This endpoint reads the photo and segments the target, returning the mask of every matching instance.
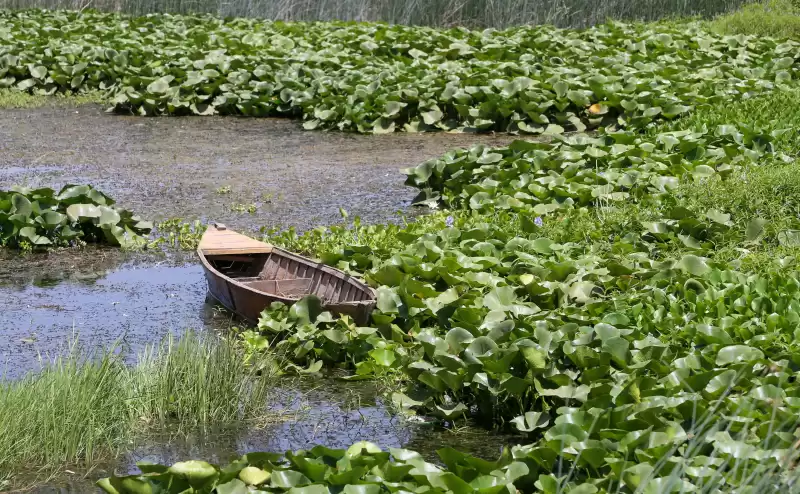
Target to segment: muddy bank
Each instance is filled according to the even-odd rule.
[[[0,110],[0,189],[16,184],[58,187],[67,183],[92,183],[117,199],[120,204],[154,220],[175,217],[221,221],[242,229],[269,226],[306,228],[340,221],[339,206],[369,222],[383,222],[408,205],[415,191],[404,186],[399,169],[439,156],[448,150],[480,142],[499,145],[509,141],[511,137],[462,134],[420,134],[362,135],[333,132],[304,131],[298,121],[283,119],[262,119],[227,117],[167,117],[151,118],[106,114],[100,106],[91,105],[74,108],[52,108]],[[255,214],[231,210],[256,205]],[[230,193],[216,193],[222,187],[230,187]]]

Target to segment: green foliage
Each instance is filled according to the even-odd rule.
[[[183,250],[195,250],[198,246],[203,234],[208,227],[197,220],[189,222],[181,218],[174,218],[158,223],[153,231],[155,239],[147,245],[150,249],[162,245]]]
[[[398,411],[438,417],[444,424],[470,418],[491,427],[517,431],[521,441],[492,463],[449,450],[439,452],[444,468],[414,463],[419,455],[405,451],[382,452],[372,445],[357,444],[347,452],[316,448],[258,462],[245,458],[224,469],[202,463],[168,468],[143,466],[143,475],[104,481],[108,492],[125,492],[124,481],[154,489],[186,489],[191,480],[180,471],[202,471],[192,490],[204,492],[540,492],[545,493],[790,492],[796,478],[800,351],[800,271],[796,256],[800,243],[797,194],[796,136],[783,132],[794,120],[791,87],[782,94],[732,102],[720,94],[754,96],[753,87],[730,93],[714,91],[705,101],[671,100],[687,107],[703,103],[696,116],[656,126],[643,134],[607,128],[594,137],[561,137],[562,124],[585,125],[584,120],[549,121],[552,142],[517,141],[505,147],[457,150],[408,170],[408,183],[420,189],[419,203],[455,208],[406,225],[363,226],[359,222],[306,232],[265,232],[272,242],[319,257],[324,262],[363,276],[377,291],[377,307],[367,328],[321,310],[320,301],[311,296],[290,307],[275,305],[263,313],[257,328],[242,334],[252,356],[267,350],[285,355],[293,372],[316,373],[333,366],[349,370],[348,380],[392,376],[403,384],[390,398]],[[683,61],[699,56],[709,38],[732,47],[768,42],[744,37],[710,38],[691,32],[673,36],[698,36],[684,58],[658,62],[684,71]],[[546,117],[586,106],[588,114],[606,111],[588,92],[553,84],[552,90],[571,102]],[[590,37],[623,29],[630,40],[651,27],[607,26],[579,34]],[[641,106],[643,120],[623,123],[648,127],[660,115]],[[787,102],[771,122],[763,101]],[[648,98],[658,93],[658,80],[678,84],[667,74],[650,80]],[[352,474],[352,449],[370,463]],[[570,57],[571,49],[560,47],[568,67],[584,67]],[[783,54],[782,70],[794,70],[794,55]],[[542,59],[537,70],[550,70],[553,60]],[[427,114],[429,120],[445,119],[445,111]],[[630,118],[624,111],[608,110],[613,117]],[[654,37],[667,43],[663,27]],[[258,487],[247,487],[245,479],[257,479]]]
[[[151,15],[137,19],[96,13],[26,11],[0,13],[0,36],[5,40],[0,56],[0,85],[41,94],[97,89],[109,92],[116,109],[141,114],[228,114],[303,117],[306,128],[324,128],[381,133],[399,130],[494,130],[538,134],[552,134],[601,126],[642,128],[659,119],[676,117],[697,106],[764,91],[795,78],[798,44],[757,37],[712,35],[696,25],[644,25],[608,24],[578,32],[549,27],[519,27],[501,31],[437,30],[428,28],[364,24],[319,23],[310,25],[194,16]]]
[[[258,210],[258,206],[254,203],[247,204],[241,203],[234,203],[229,206],[232,212],[255,214]]]
[[[516,141],[504,148],[488,148],[479,144],[468,150],[456,150],[407,170],[407,184],[422,189],[418,202],[430,203],[440,199],[449,206],[484,211],[497,209],[524,212],[543,217],[566,209],[622,202],[667,194],[683,179],[705,180],[715,176],[725,177],[740,166],[760,157],[764,151],[772,151],[771,136],[749,128],[721,125],[712,132],[684,130],[644,136],[625,131],[605,133],[596,138],[581,136],[569,138],[560,137],[549,142]]]
[[[498,462],[489,462],[475,459],[446,448],[438,453],[447,466],[458,466],[460,475],[425,461],[417,452],[394,448],[385,453],[375,444],[362,441],[345,450],[330,449],[320,446],[282,456],[274,453],[249,453],[223,467],[199,461],[180,462],[169,467],[143,463],[139,464],[142,474],[104,479],[97,484],[108,494],[138,494],[142,492],[186,493],[199,492],[223,494],[257,492],[271,493],[316,494],[339,492],[346,494],[377,494],[383,492],[425,492],[433,494],[455,493],[515,493],[514,482],[530,472],[523,462],[513,460],[508,454]]]
[[[69,245],[78,242],[91,242],[104,243],[130,248],[143,245],[145,240],[142,236],[150,231],[152,225],[126,210],[116,208],[112,199],[88,185],[67,185],[57,193],[51,188],[30,189],[22,187],[14,187],[7,191],[0,191],[0,245],[12,247],[41,247]]]
[[[800,101],[800,89],[794,84],[787,88],[742,100],[734,104],[717,104],[705,106],[678,120],[664,123],[650,130],[650,136],[671,131],[713,129],[735,123],[739,127],[745,126],[751,129],[760,129],[763,134],[770,134],[775,151],[797,157],[800,153],[800,134],[794,130],[800,126],[800,114],[797,110],[798,101]]]
[[[709,26],[712,31],[729,35],[746,35],[769,36],[777,38],[797,38],[800,34],[800,4],[794,0],[766,0],[746,5],[734,12],[722,15],[709,22]]]
[[[444,422],[469,417],[491,426],[514,429],[527,438],[501,458],[503,473],[516,461],[525,465],[513,487],[523,492],[640,492],[644,485],[656,492],[714,486],[725,492],[744,487],[763,493],[794,482],[794,471],[785,467],[794,461],[798,412],[792,408],[800,392],[796,384],[797,324],[800,319],[800,286],[794,248],[800,241],[797,208],[797,164],[784,164],[772,150],[774,140],[788,153],[794,145],[779,132],[761,132],[748,123],[693,132],[679,131],[640,136],[620,132],[605,134],[596,139],[513,144],[507,148],[458,151],[411,171],[410,180],[420,179],[420,169],[430,175],[416,184],[441,193],[453,205],[471,209],[433,214],[428,224],[374,227],[362,238],[360,225],[278,236],[338,267],[362,274],[378,291],[378,303],[370,327],[359,327],[347,318],[334,319],[311,297],[290,308],[277,306],[264,313],[248,343],[287,355],[297,372],[318,372],[327,365],[351,369],[351,380],[390,375],[402,378],[406,388],[391,395],[397,410],[440,417]],[[602,192],[626,194],[624,199],[590,193],[605,184],[596,178],[627,175],[631,178]],[[478,461],[459,454],[460,461],[445,460],[449,472],[470,483],[463,464]],[[523,202],[531,184],[555,184],[542,199]],[[623,144],[631,153],[615,161],[613,154]],[[535,211],[538,204],[557,204],[553,211]],[[589,187],[588,200],[578,201],[581,186]],[[486,205],[470,199],[484,191]],[[503,195],[521,201],[508,208]],[[752,254],[763,255],[758,263],[747,262]],[[615,143],[614,136],[631,139]]]
[[[99,354],[85,354],[76,344],[68,355],[19,380],[0,382],[0,418],[4,426],[0,429],[0,478],[24,471],[47,475],[66,465],[91,465],[111,457],[128,447],[131,441],[149,433],[186,434],[200,426],[217,425],[236,425],[241,421],[263,418],[274,369],[261,355],[258,375],[254,366],[246,366],[236,343],[186,333],[179,342],[169,337],[160,345],[143,351],[136,366],[128,366],[116,347]]]

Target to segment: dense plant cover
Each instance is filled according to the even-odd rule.
[[[699,106],[749,96],[792,81],[796,76],[800,43],[742,36],[716,36],[691,25],[674,27],[610,24],[578,32],[539,27],[482,32],[339,23],[291,24],[161,15],[133,18],[93,13],[28,12],[0,14],[0,81],[6,86],[37,92],[108,90],[117,110],[139,113],[277,115],[304,118],[306,127],[373,132],[468,129],[551,135],[549,142],[517,141],[503,148],[457,150],[408,170],[408,183],[420,189],[419,202],[456,209],[407,226],[365,227],[273,236],[270,240],[298,250],[313,250],[324,262],[363,275],[378,291],[378,304],[368,328],[323,311],[320,300],[310,296],[290,308],[277,305],[264,312],[257,328],[241,336],[253,354],[267,349],[286,355],[297,372],[313,372],[334,366],[350,370],[350,380],[393,376],[403,385],[390,398],[399,411],[434,416],[449,424],[468,418],[488,426],[516,431],[520,441],[492,462],[444,448],[436,466],[407,450],[384,451],[366,442],[341,451],[321,447],[279,455],[253,452],[224,467],[194,460],[167,466],[140,464],[141,474],[103,479],[98,484],[109,494],[172,492],[376,493],[380,492],[549,493],[773,492],[795,486],[798,451],[800,286],[795,254],[800,243],[799,204],[791,172],[782,182],[759,179],[756,166],[793,169],[772,147],[783,132],[731,125],[634,134],[660,119],[672,119]],[[704,201],[697,189],[718,190],[748,179],[764,198],[763,204],[742,206],[734,193],[729,201]],[[165,227],[177,242],[196,240],[178,224]],[[560,137],[561,132],[604,127],[596,137]],[[752,270],[752,251],[769,256]]]
[[[75,242],[94,242],[129,247],[145,244],[144,236],[152,229],[152,224],[142,220],[127,210],[115,208],[113,199],[88,185],[67,185],[57,192],[49,188],[30,189],[23,187],[13,187],[7,191],[0,191],[0,245],[12,247],[40,247],[69,245]]]
[[[288,453],[281,464],[252,464],[268,473],[287,469],[302,475],[300,484],[289,485],[270,480],[249,489],[265,492],[371,492],[392,491],[469,492],[686,492],[743,487],[765,492],[792,482],[800,390],[796,381],[800,286],[793,257],[777,257],[755,272],[718,259],[720,245],[774,249],[800,244],[797,215],[763,216],[749,208],[705,209],[702,200],[683,197],[677,183],[689,181],[709,190],[743,179],[755,159],[768,167],[788,167],[771,152],[771,135],[744,129],[719,129],[703,132],[635,137],[629,146],[640,151],[628,160],[652,163],[641,186],[634,181],[614,191],[651,205],[630,218],[593,220],[598,230],[570,235],[562,223],[613,210],[614,200],[561,203],[558,210],[532,214],[536,202],[506,209],[499,194],[474,211],[403,228],[390,226],[391,242],[375,234],[366,244],[358,238],[366,230],[358,225],[349,243],[326,246],[321,256],[327,263],[361,273],[378,289],[378,307],[368,328],[323,312],[318,299],[308,298],[290,308],[277,306],[264,313],[257,330],[243,334],[253,352],[269,348],[289,356],[300,372],[313,372],[330,365],[351,369],[353,380],[392,374],[403,378],[406,389],[391,396],[398,409],[457,421],[466,415],[489,426],[516,429],[522,442],[491,463],[448,450],[440,452],[444,468],[405,464],[407,452],[380,453],[381,466],[350,476],[347,461],[320,475],[348,453],[321,449]],[[467,178],[486,166],[488,173],[536,173],[537,166],[560,171],[604,146],[605,138],[537,144],[518,142],[504,149],[455,152],[425,169],[459,155]],[[789,212],[798,209],[796,196],[782,185],[775,200]],[[221,474],[200,490],[226,492],[234,477]],[[408,468],[409,476],[386,483],[385,466]],[[162,486],[175,472],[134,478]],[[678,140],[669,159],[661,157],[668,136]],[[417,184],[442,192],[432,171],[431,182]],[[507,179],[522,191],[533,181]],[[491,154],[503,156],[502,161],[476,162]],[[564,239],[556,243],[543,234],[558,232]],[[460,174],[441,182],[456,188]],[[277,238],[302,246],[294,235]],[[469,195],[453,204],[471,207]],[[246,459],[220,472],[250,465]],[[706,165],[692,160],[697,155],[710,157]],[[761,187],[757,172],[750,172],[755,187]],[[334,479],[347,474],[348,488]],[[604,163],[597,173],[615,169]]]
[[[407,184],[424,189],[417,201],[430,203],[440,199],[451,207],[465,207],[480,211],[507,209],[543,216],[567,208],[643,199],[648,196],[662,195],[677,186],[684,175],[699,179],[729,175],[740,165],[772,149],[771,139],[787,130],[773,131],[770,136],[750,129],[739,130],[736,126],[721,125],[709,133],[706,128],[699,131],[685,130],[643,136],[629,131],[603,133],[597,138],[559,136],[551,142],[516,141],[504,148],[474,147],[468,150],[456,150],[407,170]]]
[[[580,31],[559,30],[548,26],[479,31],[345,23],[286,23],[244,19],[220,19],[207,16],[150,15],[138,18],[90,12],[0,12],[0,86],[48,94],[59,91],[109,90],[116,109],[144,114],[237,114],[253,116],[282,115],[304,118],[306,128],[332,128],[365,132],[469,129],[549,134],[600,126],[643,127],[657,119],[681,116],[695,106],[760,92],[796,78],[800,43],[759,37],[714,35],[688,23],[681,26],[609,24]]]

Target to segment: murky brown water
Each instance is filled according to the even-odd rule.
[[[116,198],[119,204],[154,220],[176,217],[221,221],[243,230],[267,226],[305,228],[338,222],[340,206],[368,222],[385,222],[415,196],[398,170],[476,142],[499,145],[511,138],[457,134],[400,134],[377,136],[302,131],[299,122],[287,120],[203,117],[193,118],[140,118],[105,114],[98,106],[74,108],[45,108],[33,110],[0,110],[0,188],[22,185],[59,187],[67,183],[91,183]],[[63,353],[72,337],[96,347],[123,342],[132,352],[169,334],[188,330],[221,331],[240,323],[207,302],[204,277],[192,254],[166,253],[127,254],[115,249],[87,248],[22,256],[0,252],[0,373],[12,379],[39,368],[42,359]],[[283,413],[283,419],[262,428],[216,431],[182,440],[157,438],[139,445],[115,467],[126,470],[139,460],[168,463],[191,457],[222,461],[251,450],[283,451],[321,444],[342,448],[360,440],[371,440],[385,447],[411,447],[433,459],[437,449],[447,444],[489,458],[514,439],[471,429],[455,433],[393,416],[369,384],[347,384],[337,381],[307,381],[294,385],[281,385],[273,405]],[[87,472],[74,472],[45,487],[40,492],[92,492],[91,484],[79,479]],[[258,208],[255,214],[232,212],[231,205],[255,203]],[[89,479],[109,474],[98,469],[88,474]],[[229,194],[216,193],[222,185],[232,188]]]
[[[408,205],[415,191],[403,185],[404,177],[399,170],[438,156],[450,149],[476,143],[499,144],[511,140],[509,136],[434,133],[422,134],[361,135],[344,133],[304,131],[298,121],[283,119],[262,119],[227,117],[169,117],[149,118],[106,114],[100,106],[0,110],[0,189],[17,184],[58,187],[67,183],[91,183],[118,200],[120,204],[152,220],[177,217],[220,221],[242,229],[268,226],[305,228],[338,222],[340,207],[368,222],[383,222]],[[258,205],[256,214],[231,211],[235,204]],[[230,194],[215,193],[221,186],[230,186]]]

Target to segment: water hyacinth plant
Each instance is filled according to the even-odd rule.
[[[104,243],[129,248],[144,245],[146,234],[152,229],[152,224],[142,220],[127,210],[116,208],[112,199],[89,185],[66,185],[57,193],[51,188],[30,189],[23,187],[14,187],[7,191],[0,191],[0,245],[11,247],[35,247],[64,246],[81,242]]]
[[[0,12],[0,86],[42,94],[99,90],[108,92],[115,110],[143,115],[168,114],[279,116],[302,118],[307,129],[335,129],[368,133],[439,130],[507,131],[539,135],[608,127],[640,129],[662,119],[673,119],[698,106],[771,90],[796,79],[798,42],[740,35],[724,36],[706,32],[701,24],[665,24],[647,25],[610,23],[575,32],[542,26],[477,31],[374,24],[315,23],[306,25],[247,19],[221,19],[208,16],[153,15],[134,17],[93,12],[33,11]]]

